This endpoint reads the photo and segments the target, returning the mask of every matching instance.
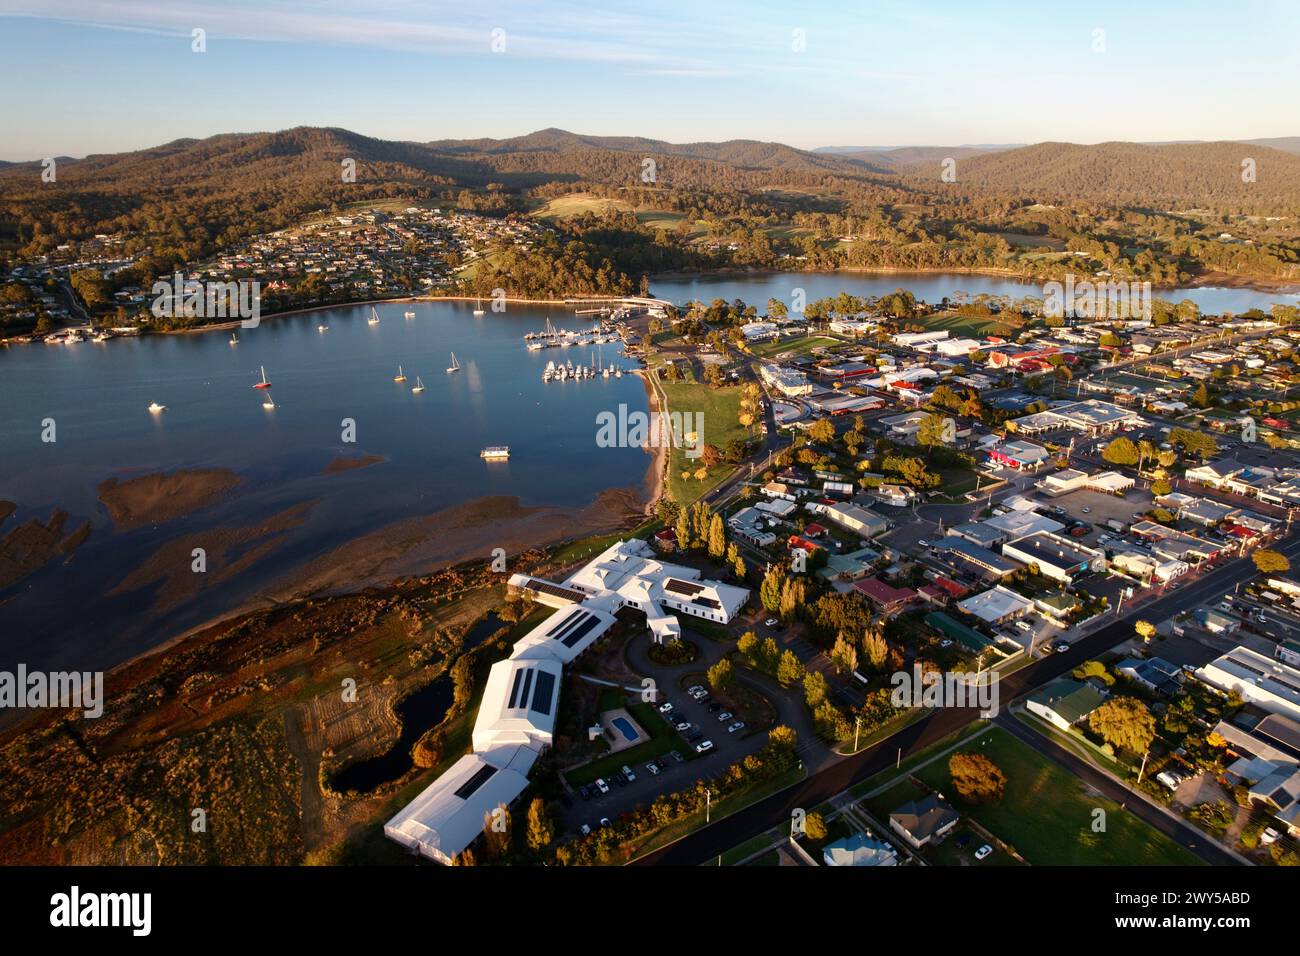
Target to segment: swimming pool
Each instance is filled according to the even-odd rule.
[[[622,716],[612,718],[611,723],[623,736],[628,743],[637,741],[641,735],[635,726],[626,718]]]

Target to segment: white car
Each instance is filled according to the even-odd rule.
[[[775,627],[780,621],[776,618],[769,618],[764,622],[765,626],[770,627]]]
[[[736,721],[730,725],[729,725],[727,729],[729,733],[735,733],[741,730],[747,725],[742,721]]]
[[[610,793],[610,788],[607,782],[604,781],[603,778],[598,778],[595,782],[597,788],[602,795]]]
[[[706,739],[695,745],[696,752],[701,754],[713,749],[713,744],[711,740]]]
[[[953,642],[951,639],[944,638],[939,643],[940,648],[946,649],[952,646]]]
[[[976,860],[982,860],[989,856],[993,851],[992,845],[985,844],[976,851],[974,855]]]
[[[623,765],[621,769],[628,782],[633,782],[636,778],[635,774],[628,765]]]
[[[650,761],[645,764],[646,770],[655,776],[659,775],[661,771],[656,763]]]
[[[659,713],[667,714],[671,712],[674,708],[673,704],[669,701],[666,701],[658,707]]]
[[[1029,632],[1033,630],[1032,624],[1023,620],[1019,620],[1015,622],[1015,626],[1022,631]]]
[[[583,836],[587,836],[591,834],[591,829],[589,825],[583,822],[580,827],[580,831]]]

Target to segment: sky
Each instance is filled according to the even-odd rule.
[[[1064,4],[1031,0],[878,0],[810,2],[486,0],[450,3],[403,0],[0,0],[0,160],[23,160],[132,150],[183,138],[311,125],[341,127],[384,139],[503,138],[553,126],[593,135],[638,135],[678,142],[742,138],[784,142],[797,147],[934,145],[1239,139],[1299,135],[1300,4],[1292,0],[1130,0]],[[205,50],[195,53],[195,29],[204,30]]]

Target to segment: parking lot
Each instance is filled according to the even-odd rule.
[[[652,761],[641,760],[624,764],[632,777],[618,770],[600,778],[596,783],[573,787],[573,806],[564,811],[566,829],[579,832],[584,824],[594,830],[604,820],[615,821],[621,815],[651,804],[661,794],[686,789],[697,780],[713,776],[729,765],[764,746],[767,740],[766,733],[748,733],[749,728],[742,726],[731,730],[740,720],[732,715],[720,719],[727,711],[706,692],[698,700],[679,687],[670,676],[655,674],[660,686],[666,691],[654,705],[671,729],[671,740],[679,745]],[[711,745],[702,752],[696,750],[707,742]],[[706,639],[696,638],[696,643],[707,643]]]

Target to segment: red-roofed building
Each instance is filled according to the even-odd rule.
[[[826,531],[825,527],[817,523],[810,523],[804,528],[804,533],[806,536],[814,538],[823,535]]]
[[[674,551],[677,545],[677,538],[675,529],[670,528],[658,532],[653,535],[653,545],[662,552],[666,553]]]
[[[818,550],[824,550],[823,546],[799,535],[791,535],[788,540],[787,547],[790,550],[801,548],[810,554]]]
[[[952,599],[959,599],[965,597],[969,593],[969,589],[946,577],[939,576],[934,579],[933,584],[938,587],[943,589]]]
[[[917,598],[917,592],[909,588],[896,588],[876,578],[868,578],[857,581],[853,587],[872,604],[887,613],[896,613]]]

